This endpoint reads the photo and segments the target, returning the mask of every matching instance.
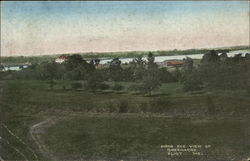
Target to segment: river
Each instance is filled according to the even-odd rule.
[[[189,57],[193,59],[202,59],[202,58],[204,54],[192,54],[188,55],[180,55],[164,56],[155,56],[155,62],[162,62],[166,60],[182,60],[187,57]],[[231,52],[227,53],[228,57],[232,57],[236,55],[237,54],[241,53],[243,57],[247,53],[249,53],[249,50],[238,50],[236,51],[229,51]],[[133,61],[134,58],[120,58],[121,63],[123,64],[128,63],[132,61]],[[108,64],[106,63],[111,62],[112,59],[102,59],[100,62],[100,64]],[[143,57],[143,60],[147,60],[147,57]]]

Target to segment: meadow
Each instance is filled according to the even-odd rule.
[[[71,87],[72,81],[56,81],[52,90],[49,81],[22,80],[1,80],[1,95],[0,99],[1,113],[1,157],[8,160],[18,160],[22,159],[33,160],[37,158],[40,160],[96,160],[100,159],[113,160],[121,159],[130,160],[145,160],[149,159],[164,160],[191,160],[195,158],[199,160],[239,160],[249,155],[249,137],[250,133],[249,124],[249,108],[250,104],[249,95],[246,90],[235,90],[231,91],[219,90],[204,90],[196,92],[183,92],[181,83],[164,83],[160,88],[153,91],[150,97],[142,93],[131,91],[129,87],[137,82],[120,82],[124,87],[124,89],[117,91],[110,88],[105,90],[91,91],[83,89],[74,89]],[[159,147],[165,144],[200,144],[202,145],[209,144],[213,147],[209,151],[204,150],[204,155],[200,156],[186,154],[182,156],[169,156],[165,150]],[[47,152],[41,150],[31,137],[30,129],[33,125],[48,119],[48,124],[37,129],[39,132],[33,133],[41,144],[48,149]],[[110,87],[115,83],[109,82]],[[14,135],[9,132],[6,127],[11,131]]]

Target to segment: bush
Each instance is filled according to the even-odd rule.
[[[211,96],[207,96],[206,100],[207,110],[208,115],[212,115],[216,114],[216,108],[212,99]]]
[[[149,107],[147,102],[143,102],[139,104],[139,106],[140,112],[145,112],[143,113],[149,112]]]
[[[112,89],[113,90],[119,91],[124,89],[125,88],[121,85],[116,83],[115,84]]]
[[[53,80],[51,80],[49,81],[50,89],[54,89],[54,85],[57,83]]]
[[[108,85],[104,83],[101,83],[97,85],[97,88],[103,90],[109,89],[109,85]]]
[[[124,100],[120,100],[122,101],[119,101],[118,105],[119,111],[119,113],[127,113],[128,111],[128,102]]]
[[[82,88],[82,86],[83,88],[82,83],[78,82],[73,82],[75,83],[71,83],[71,85],[72,89],[76,90]]]
[[[187,75],[185,79],[184,77],[184,85],[183,87],[184,91],[188,92],[189,91],[197,91],[202,89],[203,83],[201,80],[200,75],[199,77],[198,73],[195,73],[194,71],[194,73]]]
[[[168,112],[170,109],[171,103],[170,101],[165,99],[166,98],[155,98],[157,99],[152,99],[154,100],[150,101],[150,112],[157,113],[161,113]]]
[[[142,91],[143,89],[143,85],[141,84],[135,84],[131,85],[128,89],[131,91]]]

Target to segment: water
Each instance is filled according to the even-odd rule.
[[[5,66],[3,69],[3,71],[19,71],[25,68],[29,68],[27,67],[29,66],[25,65],[21,67],[21,66],[14,65],[16,66]]]
[[[182,60],[187,57],[189,57],[193,59],[202,59],[202,58],[204,54],[192,54],[188,55],[181,55],[165,56],[155,56],[155,62],[160,63],[158,62],[162,62],[166,60]],[[249,53],[249,50],[239,50],[235,51],[229,51],[231,52],[227,53],[228,57],[232,57],[236,55],[237,54],[242,53],[242,56],[245,56],[246,53]],[[128,63],[134,60],[132,59],[134,58],[120,58],[121,63],[123,64]],[[104,59],[100,61],[100,64],[106,64],[110,62],[111,62],[112,59]],[[147,60],[147,58],[145,57],[143,57],[143,60]]]

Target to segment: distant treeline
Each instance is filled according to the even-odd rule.
[[[166,68],[159,68],[157,64],[154,62],[155,58],[153,53],[149,53],[147,57],[147,61],[143,60],[141,56],[135,57],[133,61],[126,65],[121,65],[119,58],[114,58],[108,66],[99,68],[99,59],[94,59],[88,63],[81,55],[77,54],[71,55],[65,63],[59,64],[52,61],[43,62],[40,64],[33,64],[28,68],[21,71],[14,72],[2,72],[0,76],[4,79],[33,80],[49,80],[53,89],[54,80],[63,80],[82,81],[86,83],[82,84],[72,84],[72,87],[76,89],[84,87],[89,90],[101,90],[109,88],[105,82],[113,82],[117,83],[122,82],[138,82],[138,85],[131,87],[131,90],[138,91],[151,95],[151,91],[160,87],[162,83],[179,82],[183,83],[184,91],[195,91],[205,89],[234,90],[238,89],[243,90],[247,89],[250,93],[250,55],[248,52],[244,57],[240,54],[238,54],[233,57],[228,57],[226,51],[219,55],[218,51],[212,50],[202,56],[200,65],[194,66],[193,60],[189,57],[185,59],[182,67],[176,67],[176,70],[170,71]],[[118,83],[115,88],[119,90],[123,88]]]
[[[204,54],[213,49],[188,49],[190,50],[180,50],[160,51],[137,51],[119,52],[115,52],[91,53],[74,53],[74,54],[78,54],[84,57],[84,59],[89,60],[95,58],[112,58],[116,57],[123,58],[133,58],[139,56],[147,56],[149,52],[153,53],[155,57],[156,56],[168,56],[179,55],[200,54]],[[24,63],[31,63],[31,64],[35,63],[39,63],[48,61],[52,61],[61,55],[46,55],[42,56],[26,56],[6,57],[1,57],[0,63],[9,63],[13,64]],[[217,48],[212,50],[214,50],[218,52],[218,53],[234,51],[235,50],[249,50],[250,48],[249,46],[235,46],[237,47],[233,47]],[[60,54],[63,55],[74,55],[72,54],[67,53],[69,54]]]
[[[237,46],[235,47],[231,47],[207,49],[196,49],[180,50],[174,49],[176,50],[162,51],[138,51],[120,52],[116,52],[98,53],[86,53],[82,55],[86,58],[111,58],[115,57],[126,58],[131,58],[139,56],[147,56],[149,52],[153,53],[156,56],[168,56],[181,55],[200,54],[204,54],[212,50],[214,50],[218,52],[218,53],[234,51],[235,50],[249,50],[250,48],[250,46]],[[77,53],[80,54],[82,53]]]

